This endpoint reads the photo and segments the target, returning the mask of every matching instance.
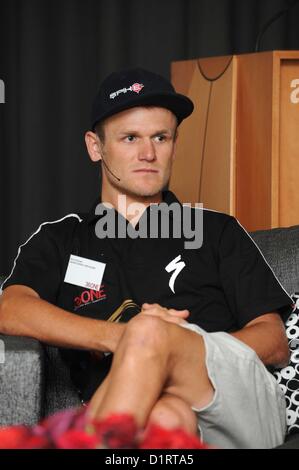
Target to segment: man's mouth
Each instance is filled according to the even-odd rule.
[[[158,173],[158,170],[143,168],[136,170],[133,171],[136,173]]]

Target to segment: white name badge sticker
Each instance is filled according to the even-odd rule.
[[[79,286],[99,291],[101,286],[103,276],[106,264],[93,260],[73,255],[70,255],[69,261],[65,276],[64,281],[65,282]]]

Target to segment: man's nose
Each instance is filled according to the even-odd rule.
[[[156,152],[154,142],[150,139],[145,139],[140,143],[139,152],[139,159],[142,160],[151,161],[156,159]]]

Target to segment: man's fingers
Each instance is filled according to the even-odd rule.
[[[157,309],[151,309],[149,310],[144,310],[139,314],[144,315],[146,315],[154,317],[157,317],[167,322],[178,324],[186,323],[187,322],[183,318],[176,315],[172,315],[165,313],[162,314],[161,312],[156,310]]]
[[[161,308],[164,308],[159,305],[160,304],[155,303],[153,304],[146,303],[142,304],[142,309],[156,308],[160,307]]]
[[[156,303],[153,304],[145,303],[142,306],[142,310],[146,310],[148,314],[149,312],[150,311],[154,311],[152,310],[160,311],[161,314],[167,313],[168,314],[182,318],[187,318],[190,314],[190,312],[186,309],[182,310],[172,309],[174,308],[168,309]]]
[[[190,313],[187,309],[183,310],[169,309],[168,312],[169,314],[183,318],[187,318],[190,314]]]
[[[186,323],[185,318],[187,315],[188,317],[189,312],[183,311],[181,311],[179,315],[177,310],[173,310],[173,314],[170,313],[168,309],[160,307],[159,308],[153,307],[155,308],[142,309],[141,313],[139,314],[144,315],[145,315],[157,317],[167,322],[178,324]]]

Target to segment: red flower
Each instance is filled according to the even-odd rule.
[[[62,449],[95,449],[98,444],[98,439],[96,435],[92,435],[82,431],[74,429],[67,431],[63,434],[59,436],[55,442],[55,447]]]
[[[107,448],[117,448],[121,449],[128,448],[137,448],[137,443],[136,439],[137,435],[137,428],[136,423],[132,415],[124,414],[114,414],[101,421],[94,421],[93,424],[96,434],[102,447]]]
[[[9,449],[18,448],[19,444],[23,442],[30,434],[30,433],[27,427],[23,426],[14,426],[12,427],[8,427],[0,429],[0,448],[3,449]]]
[[[44,420],[38,425],[33,428],[33,433],[38,436],[47,436],[55,442],[60,436],[70,429],[84,430],[87,422],[87,419],[85,414],[85,410],[82,406],[82,408],[77,408],[69,409],[56,413],[48,418]]]
[[[45,448],[78,449],[106,448],[111,449],[131,449],[135,448],[146,449],[204,449],[209,448],[195,436],[187,433],[181,429],[168,430],[154,424],[149,425],[146,431],[137,428],[135,420],[130,414],[119,414],[111,415],[104,420],[91,422],[87,420],[86,409],[82,408],[77,410],[67,410],[54,415],[32,428],[24,426],[14,426],[0,429],[0,449],[24,449]]]
[[[150,424],[144,436],[142,441],[139,445],[139,448],[144,449],[206,449],[208,448],[199,438],[192,434],[190,434],[183,430],[179,428],[170,430],[166,429],[154,424]]]
[[[24,440],[18,447],[18,448],[25,449],[41,449],[52,448],[52,446],[49,440],[44,436],[37,436],[31,435],[25,439]]]
[[[13,426],[0,429],[0,449],[16,449],[14,448],[24,449],[45,448],[49,446],[49,443],[47,439],[41,436],[33,436],[31,429],[25,426]]]

